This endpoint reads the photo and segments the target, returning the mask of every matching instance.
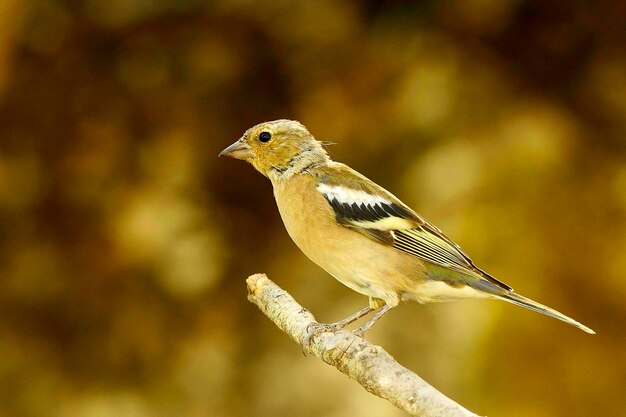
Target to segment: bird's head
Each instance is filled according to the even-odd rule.
[[[316,164],[327,162],[329,158],[321,143],[315,139],[303,125],[297,121],[283,119],[261,123],[247,130],[240,139],[222,151],[219,155],[227,156],[249,162],[260,172],[271,179],[287,178],[295,173],[299,173]]]

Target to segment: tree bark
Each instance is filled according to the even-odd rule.
[[[358,382],[369,392],[385,399],[413,416],[428,417],[478,417],[438,391],[414,373],[402,366],[380,346],[373,345],[345,329],[335,333],[329,332],[322,333],[314,337],[308,346],[304,347],[305,353],[312,354]],[[299,304],[285,291],[279,287],[264,274],[254,274],[247,279],[248,299],[252,302],[284,332],[301,345],[307,334],[307,326],[315,320],[314,316]]]

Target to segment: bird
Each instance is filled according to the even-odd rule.
[[[502,300],[560,320],[591,334],[596,334],[593,330],[556,310],[516,293],[511,287],[476,266],[467,254],[438,228],[418,214],[393,194],[343,163],[333,161],[322,144],[299,121],[282,119],[258,124],[247,130],[240,139],[220,152],[218,156],[226,156],[245,161],[270,180],[280,215],[289,235],[302,252],[311,260],[347,287],[368,297],[368,305],[345,319],[332,323],[310,323],[302,348],[316,335],[322,332],[335,332],[371,313],[371,318],[352,332],[361,337],[381,318],[402,301],[416,301],[420,304],[474,298]]]

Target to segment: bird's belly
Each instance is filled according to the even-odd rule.
[[[381,299],[396,304],[400,294],[403,286],[401,282],[406,281],[406,277],[401,276],[386,264],[384,258],[377,259],[376,255],[358,250],[350,243],[338,238],[326,242],[320,247],[316,245],[309,245],[307,238],[301,235],[293,239],[305,255],[343,284],[355,291],[364,295]],[[377,245],[374,241],[370,243]]]

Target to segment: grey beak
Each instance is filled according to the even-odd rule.
[[[246,160],[250,159],[253,156],[251,147],[241,139],[240,139],[226,148],[220,152],[218,156],[226,156],[237,159]]]

